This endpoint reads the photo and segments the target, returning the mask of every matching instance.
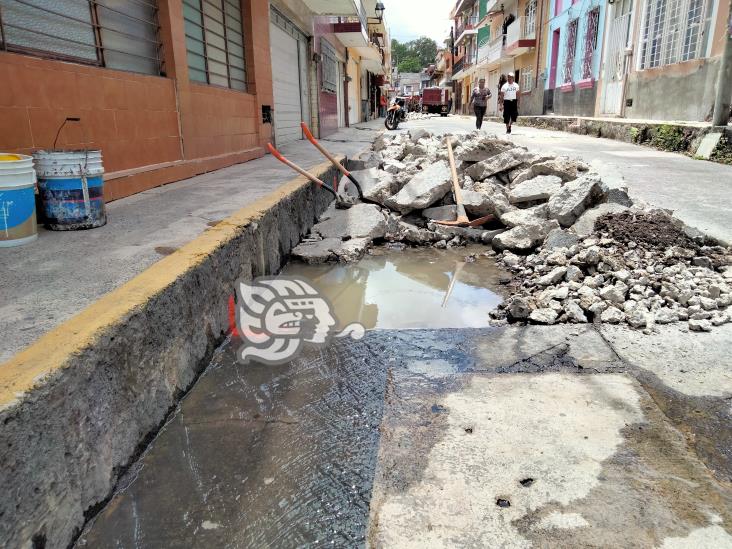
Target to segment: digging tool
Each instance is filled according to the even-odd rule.
[[[450,136],[446,136],[448,151],[448,155],[452,177],[453,185],[453,191],[455,199],[457,211],[457,219],[454,221],[433,221],[438,224],[449,226],[474,227],[482,225],[487,222],[493,220],[495,216],[489,215],[471,221],[467,216],[462,200],[462,196],[457,174],[452,146]]]
[[[364,202],[377,203],[375,202],[364,198],[361,186],[357,179],[339,162],[315,139],[305,122],[301,122],[301,127],[304,134],[309,141],[345,176],[354,184],[358,192],[359,199]]]
[[[270,143],[268,143],[268,150],[273,156],[286,165],[307,178],[318,186],[327,190],[335,197],[336,207],[340,209],[347,209],[354,205],[352,197],[339,195],[335,190],[315,176],[305,170],[286,158]]]

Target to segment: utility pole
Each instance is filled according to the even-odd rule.
[[[732,96],[732,0],[730,2],[727,27],[725,37],[725,42],[721,60],[717,82],[717,88],[712,123],[713,126],[725,126],[728,124],[730,112],[730,100]]]

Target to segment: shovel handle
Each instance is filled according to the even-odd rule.
[[[451,172],[453,183],[453,188],[456,202],[459,207],[462,207],[462,197],[455,162],[450,136],[446,137],[448,152],[448,156]]]
[[[270,153],[280,161],[292,169],[304,176],[317,185],[322,188],[324,188],[329,191],[337,197],[336,193],[333,189],[318,178],[292,162],[286,158],[270,143],[268,143],[267,147]]]
[[[309,128],[305,122],[301,122],[301,127],[304,134],[307,139],[329,160],[330,160],[333,165],[339,169],[344,176],[348,176],[350,175],[349,171],[328,152],[315,138],[312,134]]]

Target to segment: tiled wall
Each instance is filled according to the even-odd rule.
[[[67,123],[59,136],[57,148],[102,148],[106,172],[112,172],[149,164],[181,160],[180,139],[174,82],[166,78],[138,75],[2,52],[0,59],[0,150],[29,153],[36,149],[51,148],[56,134],[66,117],[80,117],[81,123]]]
[[[268,28],[269,4],[267,0],[243,0],[245,48],[250,89],[244,92],[189,82],[181,2],[174,0],[159,0],[161,33],[168,77],[148,76],[4,52],[0,52],[0,151],[27,153],[52,146],[57,131],[66,117],[81,117],[81,123],[68,123],[59,137],[57,148],[101,148],[105,170],[105,198],[112,201],[153,187],[265,155],[263,146],[271,137],[271,125],[262,123],[261,106],[272,105],[272,91]]]

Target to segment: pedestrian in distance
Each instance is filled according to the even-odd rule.
[[[507,74],[507,82],[503,84],[500,91],[499,98],[500,107],[503,111],[503,118],[506,125],[506,133],[511,135],[512,129],[512,123],[517,121],[520,98],[520,89],[518,84],[514,82],[515,76],[512,74]]]
[[[489,89],[485,85],[485,79],[481,78],[478,82],[478,86],[473,90],[469,103],[474,106],[474,110],[476,117],[476,127],[479,131],[482,125],[483,119],[485,115],[487,107],[487,101],[492,95]]]

